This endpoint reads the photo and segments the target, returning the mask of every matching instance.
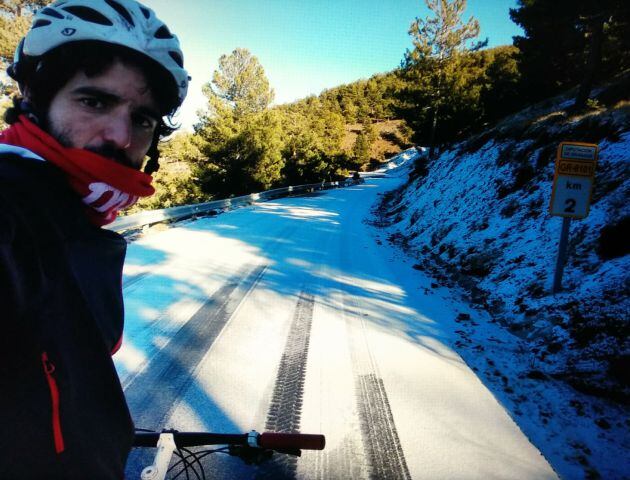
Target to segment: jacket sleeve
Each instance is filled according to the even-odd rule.
[[[41,265],[34,239],[37,232],[32,231],[16,203],[0,191],[0,316],[3,332],[6,332],[9,323],[15,322],[17,327],[25,328],[25,316],[38,299],[36,295],[44,281]]]
[[[0,195],[0,308],[2,311],[3,324],[1,329],[10,328],[10,324],[16,321],[20,315],[20,311],[23,307],[25,300],[24,286],[19,271],[19,267],[14,253],[15,231],[15,221],[8,208],[10,207]]]
[[[23,343],[27,329],[25,316],[26,297],[25,286],[22,280],[14,249],[14,242],[15,224],[12,220],[11,216],[5,209],[6,205],[0,194],[0,327],[1,331],[0,338],[0,381],[2,392],[7,387],[4,383],[12,376],[11,372],[15,369],[17,358],[15,354]]]

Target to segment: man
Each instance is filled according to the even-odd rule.
[[[153,193],[150,173],[157,169],[159,137],[173,130],[166,124],[186,96],[188,81],[178,40],[151,10],[132,0],[68,0],[55,2],[37,12],[31,28],[18,47],[9,74],[18,82],[22,95],[5,115],[10,127],[0,134],[0,419],[0,479],[122,478],[133,437],[133,426],[111,355],[121,346],[123,315],[121,282],[126,243],[122,237],[100,227],[114,220],[118,211]],[[147,154],[150,158],[144,173],[140,171]]]

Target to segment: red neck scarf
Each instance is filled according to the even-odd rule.
[[[114,221],[118,212],[136,203],[139,197],[151,196],[154,192],[151,176],[118,163],[113,160],[83,149],[64,147],[55,139],[26,118],[21,114],[17,123],[0,133],[0,143],[8,144],[25,148],[40,156],[64,171],[73,190],[79,194],[86,208],[89,219],[98,226],[106,225]]]

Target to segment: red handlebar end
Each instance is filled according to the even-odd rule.
[[[325,435],[292,433],[284,433],[266,432],[259,435],[258,442],[259,446],[263,448],[276,449],[296,449],[319,450],[323,450],[325,447]]]

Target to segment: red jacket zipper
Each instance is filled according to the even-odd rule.
[[[42,352],[42,361],[50,391],[52,404],[52,421],[55,449],[56,453],[59,454],[63,452],[65,448],[61,427],[60,416],[60,405],[59,392],[56,380],[54,376],[55,366],[49,361],[47,352]]]

